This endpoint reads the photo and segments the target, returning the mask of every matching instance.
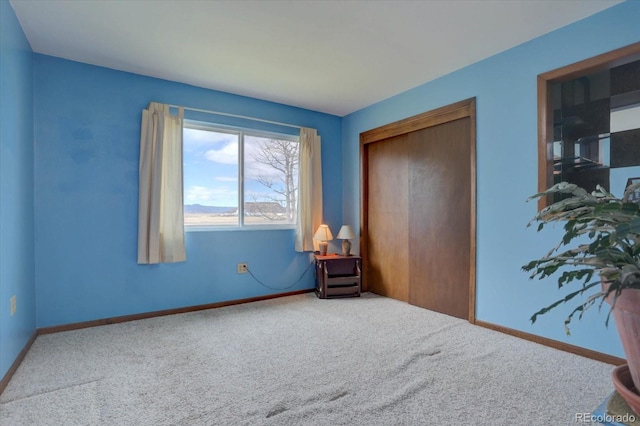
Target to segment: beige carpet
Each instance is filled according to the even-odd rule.
[[[367,293],[358,299],[320,300],[309,294],[198,312],[40,336],[0,398],[0,424],[7,425],[558,425],[575,425],[576,413],[592,412],[612,391],[611,366],[478,327],[464,321]]]

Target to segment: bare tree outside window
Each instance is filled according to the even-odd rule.
[[[245,201],[245,216],[258,216],[269,221],[281,221],[294,224],[296,220],[297,198],[298,156],[299,142],[283,139],[271,139],[247,136],[245,140],[245,157],[251,161],[246,161],[245,170],[246,177],[253,180],[260,185],[260,189],[246,192],[247,198],[253,201]]]

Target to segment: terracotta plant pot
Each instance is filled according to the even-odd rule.
[[[640,416],[640,398],[633,384],[628,366],[629,365],[622,365],[614,368],[612,375],[612,380],[615,388],[618,393],[635,413]]]
[[[638,391],[640,388],[640,290],[636,289],[626,289],[621,292],[616,301],[613,311],[613,315],[618,333],[620,337],[628,365],[628,374],[631,378],[632,385],[627,393],[633,395],[638,400],[630,402],[626,399],[624,394],[619,391],[620,394],[625,400],[634,410],[640,416],[640,398]],[[623,382],[620,371],[614,372],[614,377],[618,377],[618,385]],[[608,288],[608,284],[604,283],[602,285],[604,292]],[[611,303],[612,295],[606,300]]]

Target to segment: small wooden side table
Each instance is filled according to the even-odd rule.
[[[356,255],[345,256],[334,254],[323,256],[315,254],[316,293],[317,297],[322,299],[344,297],[359,297],[361,292],[361,257]]]

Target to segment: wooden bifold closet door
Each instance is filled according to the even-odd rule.
[[[427,126],[405,132],[391,131],[391,137],[379,137],[374,141],[366,142],[367,133],[363,133],[363,233],[364,281],[367,290],[432,310],[473,321],[475,300],[475,104],[472,99],[462,115],[458,112],[439,121],[427,121]]]

